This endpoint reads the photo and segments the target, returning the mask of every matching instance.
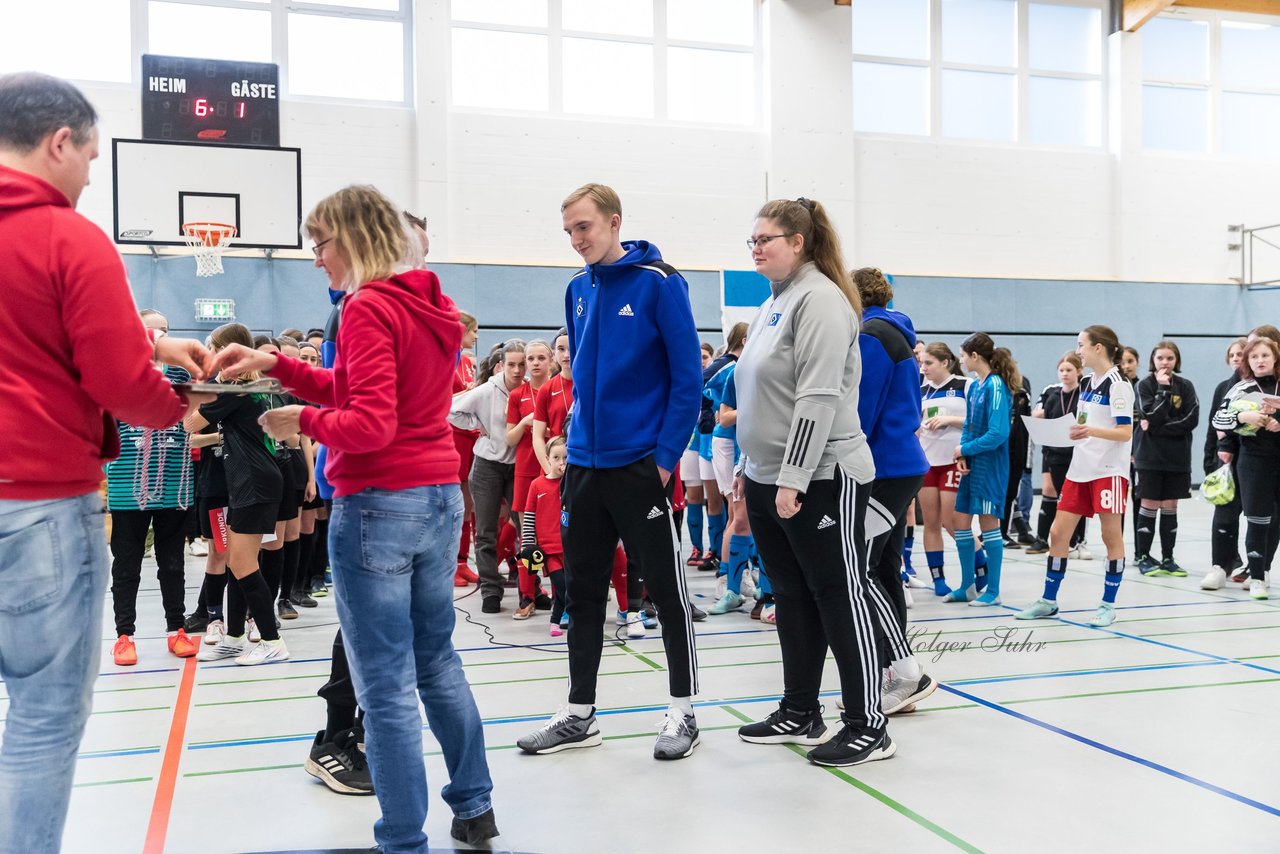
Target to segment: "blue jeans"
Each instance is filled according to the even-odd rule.
[[[376,841],[387,854],[428,851],[424,827],[427,811],[427,788],[418,700],[425,706],[429,726],[442,748],[450,779],[441,794],[458,818],[472,818],[490,809],[492,785],[487,764],[480,715],[451,640],[454,626],[453,584],[464,504],[457,484],[399,490],[370,489],[335,500],[330,525],[330,554],[339,615],[357,699],[365,714],[366,751],[382,815],[373,828]]]
[[[0,853],[42,854],[59,851],[71,791],[76,757],[92,702],[92,688],[99,664],[104,597],[109,571],[109,558],[100,497],[95,493],[74,498],[34,501],[0,500],[0,671],[9,699],[6,724],[0,751]]]

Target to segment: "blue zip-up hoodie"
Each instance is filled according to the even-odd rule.
[[[861,333],[858,338],[862,362],[862,373],[859,388],[859,418],[873,456],[877,479],[909,477],[925,474],[929,466],[916,434],[921,422],[920,375],[914,352],[916,338],[910,318],[903,313],[880,307],[868,307],[864,311]]]
[[[615,263],[588,265],[569,281],[565,302],[574,384],[574,405],[568,437],[568,463],[597,469],[622,467],[652,454],[659,468],[674,470],[698,418],[702,387],[700,345],[685,279],[664,261],[658,249],[646,241],[623,241],[624,256]]]

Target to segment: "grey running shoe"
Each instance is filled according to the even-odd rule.
[[[654,747],[654,758],[660,760],[675,760],[689,756],[700,742],[699,732],[694,715],[687,715],[676,709],[668,709],[666,716],[660,727],[660,731]]]
[[[891,678],[882,684],[882,707],[884,715],[891,715],[901,712],[933,693],[937,686],[937,682],[925,673],[917,680]]]
[[[594,711],[585,719],[572,714],[567,708],[563,707],[549,721],[536,731],[517,740],[516,745],[521,751],[531,754],[549,754],[568,749],[598,746],[602,744],[602,736],[598,728]]]

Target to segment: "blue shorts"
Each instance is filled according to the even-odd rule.
[[[699,444],[698,451],[700,458],[709,461],[713,460],[712,447],[712,434],[708,433],[706,434],[698,434]]]
[[[1008,488],[1008,456],[1002,449],[1000,459],[982,458],[969,458],[970,472],[962,477],[956,493],[955,512],[971,515],[986,515],[1003,518],[1005,514],[1005,500]]]

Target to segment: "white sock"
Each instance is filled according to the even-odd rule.
[[[677,710],[686,715],[693,715],[692,697],[676,697],[672,696],[670,702],[670,708]]]
[[[919,680],[923,674],[922,669],[915,657],[912,655],[891,662],[891,667],[897,677],[909,680]]]
[[[580,704],[568,703],[567,708],[571,714],[582,719],[587,719],[594,713],[594,707],[589,704]]]

